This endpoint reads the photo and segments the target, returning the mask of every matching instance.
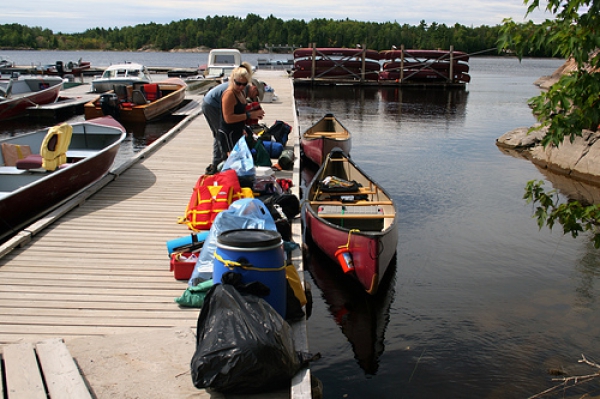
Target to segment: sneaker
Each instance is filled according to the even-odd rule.
[[[213,164],[209,164],[206,168],[205,170],[205,174],[208,175],[214,175],[216,172],[216,168]]]

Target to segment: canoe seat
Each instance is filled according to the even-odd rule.
[[[319,205],[317,210],[320,217],[325,217],[322,215],[334,215],[330,217],[343,217],[347,216],[354,217],[382,217],[384,213],[383,208],[379,206],[375,205],[349,206],[341,205]]]
[[[320,217],[324,219],[328,219],[332,218],[337,219],[377,219],[392,218],[395,216],[393,215],[387,215],[383,214],[375,215],[369,215],[347,214],[341,214],[343,213],[337,214],[321,214],[320,212],[319,217]]]
[[[350,207],[334,205],[320,205],[317,209],[318,217],[325,219],[329,222],[342,227],[350,229],[357,229],[363,231],[380,231],[385,227],[384,218],[389,217],[393,219],[394,215],[385,215],[381,206],[371,205]]]
[[[328,132],[322,131],[324,132],[316,132],[306,133],[304,134],[304,138],[310,139],[314,138],[329,137],[334,137],[338,136],[341,138],[347,138],[348,136],[349,135],[342,133],[344,132]]]
[[[393,205],[393,202],[390,200],[359,200],[352,202],[348,202],[340,200],[335,200],[328,199],[324,200],[309,201],[311,205],[337,205],[352,206],[375,205]]]

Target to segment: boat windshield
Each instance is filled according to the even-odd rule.
[[[235,56],[231,54],[220,54],[214,56],[214,64],[217,65],[235,65]]]
[[[108,69],[106,70],[105,70],[102,76],[104,78],[124,77],[126,71],[123,69]]]
[[[138,68],[131,69],[123,68],[116,68],[112,69],[106,69],[102,75],[103,78],[123,78],[127,77],[140,78],[148,78],[148,74],[146,70],[141,70]]]

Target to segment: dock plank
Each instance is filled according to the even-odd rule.
[[[36,350],[43,372],[49,394],[52,399],[91,399],[92,397],[76,365],[63,340],[57,339],[50,339],[36,344]]]
[[[15,344],[4,347],[2,355],[4,364],[7,365],[5,371],[6,385],[6,389],[9,399],[47,399],[44,385],[40,372],[33,372],[38,370],[38,364],[32,343],[23,343],[21,344]]]

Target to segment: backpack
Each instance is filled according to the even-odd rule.
[[[280,120],[276,120],[272,126],[267,129],[269,130],[265,132],[259,137],[263,140],[268,141],[272,141],[271,137],[273,137],[277,143],[281,143],[284,147],[287,143],[288,137],[291,131],[291,126],[287,123]]]
[[[279,205],[287,218],[290,221],[296,217],[301,212],[300,202],[297,196],[293,194],[283,193],[285,194],[274,194],[267,197],[262,202],[268,207],[275,205]]]

